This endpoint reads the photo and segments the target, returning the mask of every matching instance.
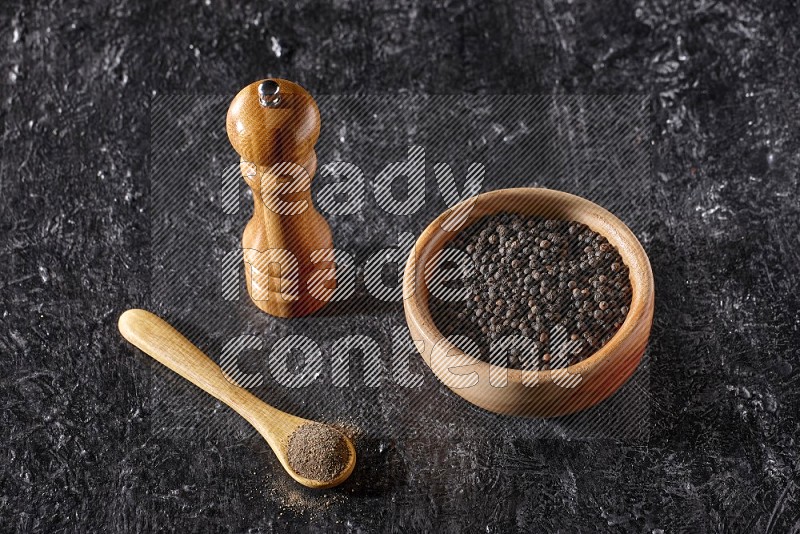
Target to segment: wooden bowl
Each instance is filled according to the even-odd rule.
[[[491,191],[466,200],[442,214],[430,224],[418,239],[406,265],[403,282],[405,316],[414,342],[433,373],[454,392],[475,405],[495,413],[539,417],[551,417],[569,414],[594,406],[611,395],[628,380],[640,362],[649,338],[654,310],[654,282],[649,260],[639,241],[625,224],[607,210],[583,198],[559,191],[535,188],[520,188]],[[467,354],[447,340],[435,325],[430,312],[428,282],[437,266],[437,255],[457,234],[481,217],[497,213],[511,213],[580,222],[602,235],[616,248],[629,269],[632,295],[629,311],[621,327],[605,345],[590,357],[566,368],[540,371],[508,369],[494,365]]]

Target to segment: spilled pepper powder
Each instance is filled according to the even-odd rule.
[[[288,444],[288,460],[290,465],[295,472],[307,478],[319,481],[331,480],[340,474],[348,464],[350,457],[350,452],[344,437],[336,430],[327,425],[319,423],[306,423],[297,428],[290,436]]]

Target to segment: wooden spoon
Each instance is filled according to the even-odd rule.
[[[342,434],[350,454],[347,464],[336,478],[325,480],[317,480],[304,477],[291,468],[288,458],[289,437],[302,425],[317,423],[281,411],[265,403],[243,388],[231,381],[213,361],[164,320],[146,310],[132,309],[121,314],[118,323],[119,329],[124,338],[150,356],[230,407],[242,416],[264,437],[286,471],[299,483],[310,488],[320,489],[333,487],[345,481],[353,471],[356,460],[355,449],[351,440]]]

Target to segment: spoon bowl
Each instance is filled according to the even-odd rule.
[[[316,422],[283,412],[265,403],[230,379],[213,361],[164,320],[146,310],[132,309],[121,314],[118,323],[119,329],[124,338],[150,356],[230,407],[247,420],[265,439],[286,471],[298,482],[307,487],[317,489],[331,488],[344,482],[352,473],[356,462],[356,451],[351,439],[332,427],[343,439],[349,452],[348,460],[338,475],[328,480],[317,480],[306,477],[296,472],[288,460],[289,439],[300,426]]]

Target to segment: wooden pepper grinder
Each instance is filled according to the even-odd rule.
[[[253,216],[245,228],[242,239],[248,292],[256,305],[269,314],[281,317],[297,317],[312,313],[325,305],[332,295],[335,284],[332,235],[328,223],[313,206],[310,189],[311,179],[316,172],[317,160],[314,148],[320,129],[320,116],[315,100],[300,86],[285,79],[267,79],[247,85],[234,98],[228,110],[226,122],[227,134],[233,147],[241,157],[240,167],[245,180],[252,190],[255,203]]]

